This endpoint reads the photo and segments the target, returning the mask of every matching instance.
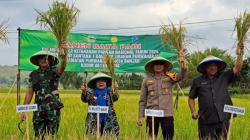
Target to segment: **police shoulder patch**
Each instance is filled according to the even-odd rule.
[[[171,80],[176,81],[177,81],[177,73],[173,72],[166,72],[166,74]]]

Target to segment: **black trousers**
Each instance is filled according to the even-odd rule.
[[[229,127],[229,122],[230,124],[229,120],[225,120],[223,121],[218,123],[210,124],[203,124],[199,122],[198,124],[199,132],[199,138],[202,140],[219,140],[224,139],[226,140],[227,138],[227,134]]]
[[[174,135],[174,121],[173,117],[154,117],[154,134],[156,138],[158,134],[159,127],[161,124],[162,133],[164,140],[172,140]],[[152,117],[147,117],[146,123],[147,127],[147,132],[150,137],[152,137]]]

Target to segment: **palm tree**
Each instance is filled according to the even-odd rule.
[[[3,21],[0,25],[0,40],[3,41],[3,42],[8,44],[9,43],[7,35],[7,31],[6,28],[7,30],[6,21]]]
[[[58,42],[59,54],[61,57],[66,55],[67,57],[67,50],[64,46],[68,38],[70,32],[72,28],[76,25],[77,19],[77,17],[79,13],[79,9],[77,9],[74,5],[74,4],[71,5],[67,4],[69,3],[56,1],[52,3],[52,6],[49,6],[49,10],[44,12],[41,12],[35,9],[38,14],[37,19],[37,23],[40,23],[42,27],[46,28],[54,34]]]

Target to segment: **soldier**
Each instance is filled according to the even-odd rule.
[[[155,117],[154,126],[154,131],[155,137],[157,137],[159,126],[160,124],[162,129],[162,134],[165,140],[172,140],[174,135],[173,102],[172,95],[173,97],[172,89],[173,85],[177,82],[183,79],[186,75],[187,70],[184,66],[181,70],[181,72],[177,74],[178,73],[169,72],[173,67],[172,63],[168,60],[162,57],[155,57],[146,63],[145,70],[149,73],[144,79],[141,88],[141,93],[139,101],[139,110],[138,125],[142,125],[145,109],[164,110],[164,117]],[[151,140],[152,137],[152,117],[147,117],[146,124],[148,135]],[[185,52],[181,50],[180,55],[180,62],[183,63],[185,59]]]
[[[107,106],[109,107],[108,114],[100,114],[100,131],[101,135],[115,135],[118,139],[119,135],[119,126],[117,118],[114,107],[114,102],[118,100],[118,95],[117,90],[113,91],[110,87],[112,82],[112,78],[104,73],[99,72],[96,74],[88,81],[87,86],[89,88],[86,88],[86,84],[84,82],[81,88],[82,89],[81,100],[84,102],[88,103],[88,105],[95,106]],[[87,116],[85,126],[86,130],[86,134],[95,134],[97,130],[97,119],[96,114],[90,113],[88,113]]]
[[[25,97],[24,104],[28,104],[31,102],[34,92],[35,94],[35,102],[38,106],[38,111],[33,112],[33,126],[35,133],[35,137],[38,139],[45,139],[45,135],[51,135],[54,139],[59,128],[60,116],[60,109],[64,107],[59,97],[58,86],[60,77],[64,70],[66,66],[66,56],[62,56],[62,62],[60,67],[55,67],[59,62],[58,58],[54,55],[46,51],[41,51],[34,54],[30,59],[31,63],[39,67],[38,69],[31,72],[29,76],[29,83],[27,92]],[[21,117],[22,120],[26,120],[27,114],[22,112]]]
[[[199,135],[200,139],[226,139],[229,125],[230,114],[223,112],[224,106],[225,104],[232,105],[232,101],[228,93],[228,88],[229,84],[233,82],[236,77],[239,73],[242,67],[242,59],[238,56],[233,69],[225,71],[224,70],[227,64],[221,59],[213,56],[208,56],[200,62],[196,70],[202,74],[202,75],[194,79],[190,90],[188,103],[190,108],[193,119],[198,119],[198,123]],[[198,99],[199,110],[197,114],[195,104],[195,98],[199,98]]]

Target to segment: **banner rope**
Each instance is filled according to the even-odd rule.
[[[10,95],[11,92],[16,83],[17,79],[16,77],[15,80],[12,85],[4,99],[0,106],[0,110],[1,110],[7,99],[8,95]]]

